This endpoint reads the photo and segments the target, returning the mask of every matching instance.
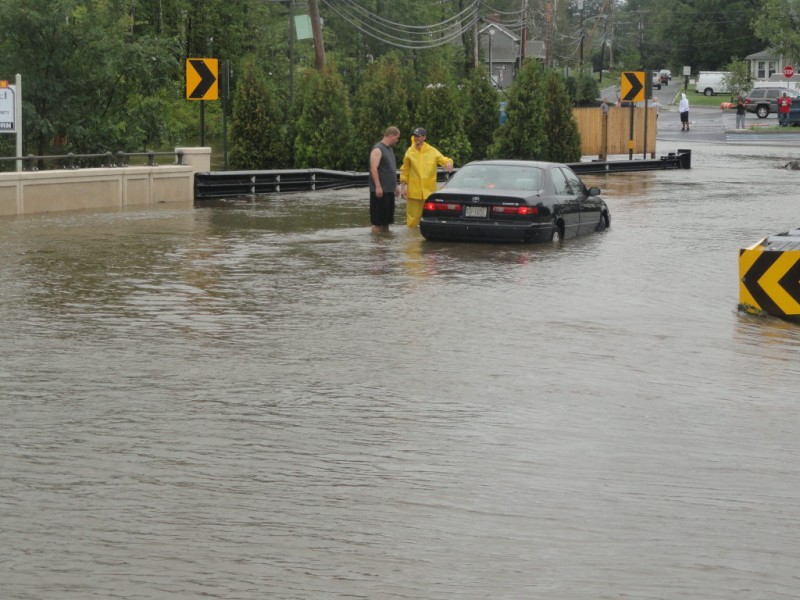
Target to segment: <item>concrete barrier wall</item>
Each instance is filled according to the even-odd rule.
[[[119,208],[129,206],[144,206],[158,204],[172,204],[192,207],[194,202],[194,173],[210,170],[211,148],[176,148],[183,153],[185,165],[140,166],[0,173],[0,216],[4,216],[88,209]]]

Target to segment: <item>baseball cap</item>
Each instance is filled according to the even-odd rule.
[[[424,128],[418,127],[413,131],[413,135],[416,136],[427,136],[427,132]]]

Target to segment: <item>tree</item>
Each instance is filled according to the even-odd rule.
[[[544,93],[544,80],[542,68],[537,61],[529,59],[524,62],[510,89],[506,122],[495,131],[494,140],[489,150],[489,155],[496,158],[540,160],[546,154],[548,143],[545,125],[545,107],[548,100]]]
[[[796,63],[800,58],[800,2],[796,0],[765,0],[763,8],[754,21],[755,34],[768,42],[771,48],[784,55],[787,59]]]
[[[428,133],[428,139],[434,140],[433,144],[445,155],[453,159],[455,164],[462,164],[469,157],[471,150],[470,143],[464,131],[464,106],[463,99],[455,84],[447,72],[441,70],[438,75],[434,75],[434,83],[429,83],[421,92],[415,116],[415,122],[426,129]]]
[[[366,157],[374,143],[381,139],[386,127],[393,125],[399,127],[403,135],[395,151],[401,155],[408,143],[403,143],[411,129],[411,120],[406,100],[409,95],[405,82],[406,74],[399,60],[394,53],[383,57],[370,66],[355,96],[354,105],[356,136],[356,155]]]
[[[322,70],[308,68],[304,71],[300,84],[297,109],[294,166],[300,168],[355,169],[365,170],[367,156],[354,157],[352,114],[345,85],[335,68],[329,64]]]
[[[464,90],[466,110],[464,128],[465,133],[470,143],[471,149],[469,160],[479,160],[487,157],[493,134],[499,125],[499,97],[489,80],[488,74],[484,66],[481,65],[470,73],[464,81]]]
[[[233,132],[233,146],[230,159],[233,168],[269,169],[286,168],[291,166],[291,153],[287,143],[288,135],[285,114],[280,100],[272,82],[266,78],[259,68],[255,59],[251,58],[244,65],[234,99],[232,126]]]
[[[22,73],[24,90],[23,117],[27,133],[26,146],[41,155],[62,151],[87,152],[121,149],[128,150],[144,150],[143,144],[153,140],[159,129],[160,107],[150,103],[147,110],[138,110],[153,94],[178,76],[177,48],[169,39],[131,36],[129,15],[111,0],[7,0],[0,5],[0,65],[3,71]]]
[[[542,159],[557,162],[578,162],[581,157],[581,141],[579,131],[572,112],[572,104],[563,79],[559,73],[549,70],[544,75],[545,96],[547,100],[545,107],[545,127],[548,134],[546,148],[542,155]]]
[[[747,94],[752,88],[752,76],[749,62],[735,58],[723,68],[730,73],[722,77],[723,84],[723,88],[733,96],[738,96]]]

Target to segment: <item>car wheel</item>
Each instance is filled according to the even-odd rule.
[[[769,108],[765,106],[761,105],[759,105],[756,110],[756,113],[759,118],[766,118],[769,114]]]
[[[563,241],[564,236],[562,226],[555,222],[553,230],[552,236],[551,240],[555,243],[558,243]]]
[[[709,97],[713,95],[713,89],[711,88],[706,88],[703,93],[704,93],[704,95]]]
[[[596,227],[595,231],[600,232],[604,231],[608,226],[608,222],[606,213],[601,213],[598,225]]]

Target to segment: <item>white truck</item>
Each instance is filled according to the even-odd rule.
[[[720,71],[700,71],[695,83],[695,92],[702,93],[707,96],[712,96],[716,94],[724,94],[730,92],[723,83],[723,79],[726,75],[730,75],[730,72]]]

